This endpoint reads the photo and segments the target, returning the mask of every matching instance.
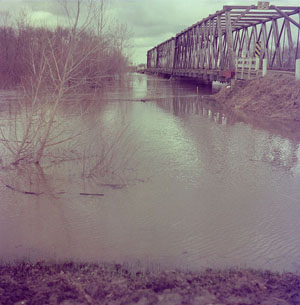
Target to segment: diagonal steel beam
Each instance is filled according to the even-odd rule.
[[[288,20],[300,29],[300,24],[298,23],[287,15],[287,14],[277,7],[273,5],[269,7],[272,9],[274,9],[281,15],[286,19]]]

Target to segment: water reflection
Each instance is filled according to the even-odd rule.
[[[186,95],[180,96],[176,87],[169,87],[168,97],[161,97],[156,99],[156,104],[167,112],[170,112],[186,121],[191,120],[192,116],[201,116],[201,118],[205,118],[212,122],[223,125],[234,125],[238,124],[244,127],[244,120],[237,115],[227,110],[221,105],[217,103],[207,95],[207,91],[201,92],[204,95],[198,95],[190,96]],[[298,152],[299,146],[298,141],[289,140],[281,135],[290,135],[292,138],[299,137],[299,132],[295,133],[292,129],[289,134],[286,130],[280,130],[276,125],[272,127],[278,135],[272,133],[266,134],[262,137],[255,138],[251,139],[252,144],[255,148],[255,156],[249,159],[254,162],[267,162],[275,166],[283,168],[289,171],[298,165]],[[252,122],[255,128],[260,128],[261,124],[256,124]]]
[[[288,137],[244,123],[221,107],[202,98],[201,94],[208,95],[212,89],[197,92],[194,85],[140,75],[129,79],[124,84],[110,85],[99,95],[78,97],[76,101],[71,101],[59,109],[58,122],[65,130],[79,130],[80,134],[68,144],[51,148],[42,167],[24,164],[15,169],[11,167],[3,167],[1,171],[0,238],[1,260],[8,261],[21,258],[55,260],[67,259],[95,261],[139,262],[143,265],[158,263],[162,268],[183,266],[188,268],[244,266],[294,271],[299,270],[300,241],[298,237],[300,208],[299,204],[300,164],[300,147],[297,138]],[[0,123],[5,126],[7,119],[3,111]],[[145,104],[138,100],[145,98],[150,98]],[[101,193],[105,196],[93,196]]]

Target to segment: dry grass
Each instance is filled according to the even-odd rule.
[[[274,119],[278,119],[300,121],[300,81],[290,77],[281,75],[277,76],[270,76],[248,81],[238,81],[233,88],[224,88],[218,93],[214,97],[217,101],[238,111],[248,112],[260,116],[266,116]]]
[[[125,266],[109,264],[77,264],[72,263],[54,264],[37,263],[33,265],[24,263],[16,265],[0,266],[0,303],[8,305],[13,304],[107,304],[115,305],[120,304],[160,304],[166,305],[195,304],[222,304],[226,305],[251,304],[262,304],[266,305],[283,304],[300,304],[300,276],[290,273],[280,274],[267,271],[243,270],[213,270],[209,269],[198,273],[194,272],[170,271],[159,272],[141,271],[133,272]]]

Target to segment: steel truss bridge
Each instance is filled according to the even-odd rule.
[[[299,43],[300,31],[300,6],[279,6],[271,5],[267,2],[259,2],[258,5],[242,6],[223,6],[223,9],[194,24],[181,32],[151,49],[147,53],[147,67],[146,72],[162,74],[168,76],[191,77],[209,81],[225,81],[233,77],[246,78],[239,72],[241,60],[258,58],[256,69],[252,66],[243,66],[242,69],[249,70],[246,76],[261,74],[263,59],[267,60],[268,70],[283,71],[295,71],[296,59],[300,58],[300,47]]]

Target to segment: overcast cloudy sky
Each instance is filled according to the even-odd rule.
[[[247,5],[256,4],[257,0],[231,0],[227,1],[213,0],[107,0],[109,4],[107,12],[111,19],[114,19],[123,24],[127,24],[132,34],[132,59],[134,63],[142,63],[146,62],[146,54],[147,50],[169,38],[196,22],[220,9],[225,5]],[[55,23],[63,19],[63,12],[56,0],[0,0],[0,11],[4,12],[7,11],[14,13],[22,9],[26,10],[32,18],[40,22],[46,22]],[[270,2],[275,5],[283,5],[300,6],[300,0],[275,0]],[[4,14],[0,14],[0,18],[3,18]],[[76,0],[67,0],[73,2]]]

